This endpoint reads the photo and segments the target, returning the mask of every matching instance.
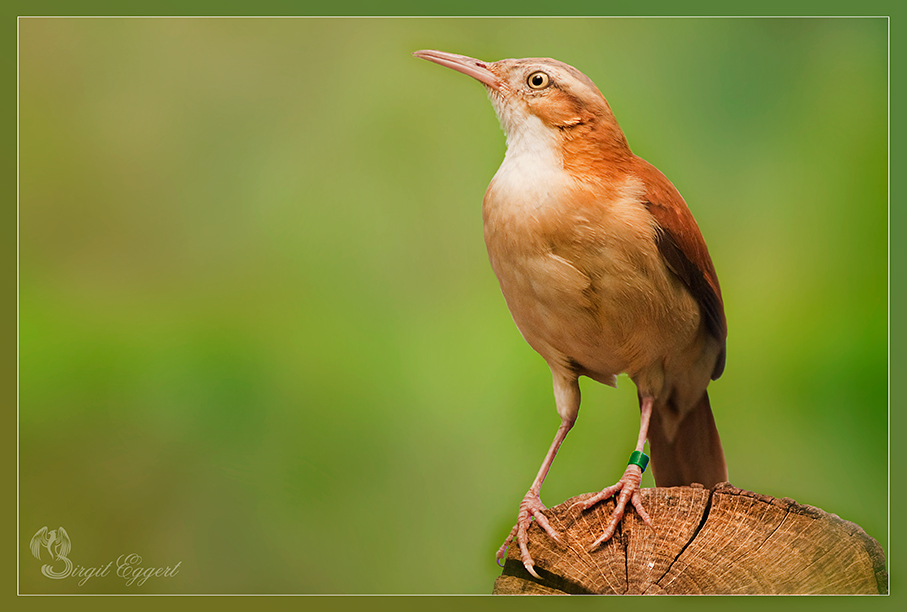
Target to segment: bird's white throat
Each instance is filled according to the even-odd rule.
[[[507,147],[504,159],[493,180],[496,190],[522,202],[540,207],[552,192],[570,179],[564,168],[558,130],[545,124],[541,119],[522,108],[505,105],[498,96],[490,96],[506,138]]]

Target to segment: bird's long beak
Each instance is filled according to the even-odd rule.
[[[476,79],[487,86],[497,90],[500,85],[500,81],[496,75],[489,69],[487,63],[477,59],[466,56],[449,53],[433,50],[423,50],[412,53],[413,55],[453,69]]]

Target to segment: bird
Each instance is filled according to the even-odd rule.
[[[507,148],[502,162],[486,190],[482,206],[484,234],[489,259],[514,322],[528,344],[542,356],[551,371],[556,409],[562,422],[535,478],[520,505],[516,523],[496,555],[499,565],[515,538],[525,570],[539,578],[528,548],[528,528],[533,520],[553,539],[562,543],[562,536],[551,526],[540,498],[541,486],[563,441],[577,419],[580,403],[579,376],[615,387],[618,375],[626,373],[636,386],[640,411],[640,430],[626,469],[618,482],[576,504],[581,512],[610,497],[617,498],[609,522],[590,550],[611,538],[630,504],[647,526],[655,528],[641,501],[640,482],[650,458],[644,451],[647,440],[656,487],[700,484],[709,487],[728,480],[726,463],[706,387],[721,375],[726,364],[727,324],[716,271],[697,223],[677,188],[654,166],[632,153],[608,103],[591,79],[572,66],[551,58],[504,59],[492,62],[435,50],[422,50],[413,55],[473,77],[484,86],[504,132]]]

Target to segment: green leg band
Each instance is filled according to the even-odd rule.
[[[636,465],[640,467],[643,473],[644,472],[649,462],[649,457],[643,453],[639,451],[635,451],[631,453],[628,465]]]

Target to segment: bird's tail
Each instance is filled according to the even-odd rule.
[[[648,432],[648,437],[654,478],[658,487],[683,486],[698,482],[708,488],[728,480],[727,468],[717,428],[712,413],[707,393],[705,391],[696,406],[684,416],[672,440],[665,435],[659,415],[660,411],[657,407],[653,412]]]

